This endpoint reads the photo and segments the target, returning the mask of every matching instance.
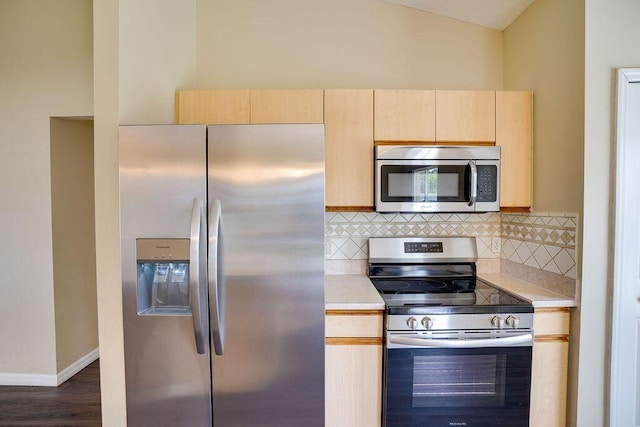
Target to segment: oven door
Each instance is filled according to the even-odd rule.
[[[448,339],[420,339],[418,334],[398,334],[388,333],[385,356],[385,394],[384,419],[386,427],[448,427],[453,426],[486,427],[500,426],[509,427],[523,427],[529,425],[529,407],[531,376],[532,333],[514,334],[506,338],[456,340]]]
[[[381,212],[466,212],[499,210],[499,176],[498,161],[450,160],[376,160],[375,196],[376,211]]]

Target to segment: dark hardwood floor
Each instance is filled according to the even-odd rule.
[[[97,360],[67,381],[58,387],[0,386],[0,426],[75,426],[92,427],[101,425],[101,416],[99,374],[99,360]]]

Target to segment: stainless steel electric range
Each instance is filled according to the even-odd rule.
[[[533,335],[533,307],[529,302],[482,281],[476,274],[477,249],[475,238],[369,238],[369,277],[385,302],[384,383],[383,425],[387,427],[434,427],[447,426],[492,427],[496,426],[521,427],[529,425],[529,408]]]

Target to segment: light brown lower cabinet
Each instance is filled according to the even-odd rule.
[[[325,427],[377,427],[381,425],[382,393],[382,311],[374,310],[357,311],[335,310],[327,310],[326,315],[325,368]]]
[[[535,310],[531,400],[530,427],[565,427],[566,421],[567,385],[569,338],[569,319],[570,313],[568,308],[544,308]]]
[[[326,310],[325,365],[325,427],[377,427],[381,425],[382,400],[382,312],[376,310],[364,311]],[[564,427],[566,422],[569,327],[569,308],[542,308],[535,310],[530,423],[530,427]]]

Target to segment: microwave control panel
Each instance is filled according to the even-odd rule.
[[[477,202],[495,202],[497,199],[497,188],[498,184],[497,179],[497,167],[493,165],[477,165],[477,175],[478,179],[477,184]]]

